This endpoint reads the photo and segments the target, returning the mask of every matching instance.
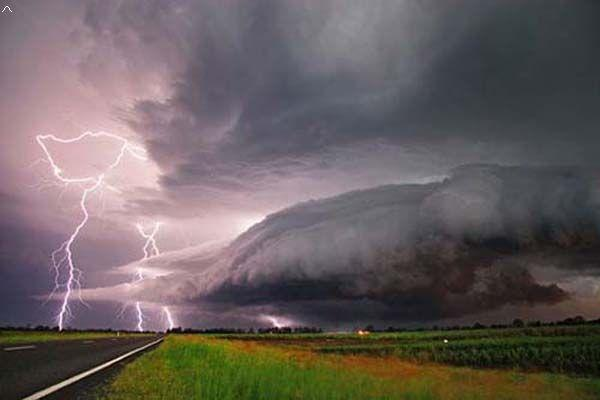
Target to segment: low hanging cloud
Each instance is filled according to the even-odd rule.
[[[598,271],[600,251],[600,175],[574,168],[503,167],[491,165],[472,165],[456,168],[444,182],[409,185],[390,185],[302,203],[271,215],[220,250],[203,250],[168,253],[152,259],[151,263],[130,267],[157,268],[172,272],[128,289],[128,295],[150,302],[196,305],[207,312],[236,312],[248,318],[254,311],[258,320],[267,308],[273,315],[285,315],[296,320],[327,324],[366,320],[405,321],[459,317],[512,305],[556,304],[575,295],[543,277],[543,267],[576,275],[583,270]],[[90,290],[90,298],[115,294],[115,288]],[[534,267],[538,270],[535,279],[530,270]]]

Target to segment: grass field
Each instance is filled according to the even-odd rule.
[[[100,397],[107,399],[248,399],[514,399],[600,399],[600,378],[542,372],[524,372],[520,370],[460,367],[431,362],[428,357],[415,357],[411,349],[410,357],[402,352],[382,352],[380,345],[401,347],[404,341],[409,346],[450,337],[447,344],[463,341],[463,345],[490,338],[490,332],[475,331],[429,333],[375,334],[363,337],[352,335],[226,335],[222,336],[172,335],[156,350],[146,354],[127,366]],[[563,337],[558,331],[534,331],[531,336],[542,338]],[[501,334],[510,340],[519,338],[519,333],[506,330]],[[576,343],[581,336],[587,338],[595,336],[573,331],[571,336]],[[477,353],[481,347],[475,346],[472,352]],[[366,351],[371,346],[376,350]]]
[[[529,371],[544,371],[600,377],[600,326],[596,325],[577,326],[442,331],[393,333],[362,336],[350,335],[326,335],[307,337],[300,341],[292,337],[277,335],[265,335],[252,338],[241,335],[228,338],[240,340],[249,339],[280,346],[303,346],[317,352],[339,354],[358,354],[376,356],[391,356],[411,361],[440,363],[481,368],[514,368]]]
[[[27,343],[32,343],[59,340],[93,339],[101,338],[114,337],[118,334],[115,332],[95,332],[91,331],[87,332],[65,331],[61,332],[51,331],[18,331],[8,330],[4,331],[0,330],[0,345],[5,345]],[[145,335],[141,333],[120,333],[120,336],[133,335]]]

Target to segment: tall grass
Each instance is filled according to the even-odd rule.
[[[103,395],[105,399],[123,400],[128,399],[212,399],[217,400],[284,399],[329,399],[333,400],[372,399],[398,399],[427,400],[435,398],[425,381],[399,389],[397,384],[364,374],[332,367],[324,363],[308,363],[289,357],[283,356],[275,350],[264,349],[248,352],[237,349],[230,343],[178,337],[171,337],[155,351],[142,357],[127,367]]]
[[[146,354],[127,366],[101,397],[106,400],[146,399],[151,400],[192,399],[197,400],[328,399],[395,399],[418,400],[449,399],[455,400],[500,399],[534,399],[557,400],[566,398],[582,400],[599,398],[594,393],[600,386],[595,380],[575,379],[561,375],[539,374],[520,374],[512,372],[488,371],[430,365],[409,364],[393,358],[363,357],[349,357],[338,355],[324,355],[307,350],[298,350],[238,341],[228,341],[197,336],[174,335],[170,337],[154,351]],[[303,343],[300,337],[295,340],[299,348]]]

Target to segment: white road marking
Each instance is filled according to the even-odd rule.
[[[92,340],[87,340],[83,341],[83,343],[94,343],[94,341]]]
[[[23,346],[7,347],[2,350],[6,351],[15,351],[31,349],[35,349],[37,347],[34,345],[27,345]]]
[[[40,399],[63,388],[89,376],[93,374],[109,367],[116,363],[163,341],[165,339],[161,337],[157,340],[133,350],[109,361],[74,376],[24,398],[21,400],[35,400]]]

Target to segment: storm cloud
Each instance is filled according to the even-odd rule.
[[[158,95],[135,101],[120,117],[143,138],[162,172],[160,181],[165,197],[150,204],[152,211],[182,217],[175,204],[191,210],[199,202],[214,208],[270,209],[291,204],[297,199],[287,194],[300,183],[314,196],[329,195],[392,181],[415,181],[444,174],[449,169],[465,163],[482,162],[518,164],[595,164],[594,148],[599,144],[596,133],[600,123],[595,109],[598,99],[600,57],[594,51],[599,33],[595,20],[600,8],[591,2],[537,1],[520,2],[462,1],[443,3],[428,1],[234,1],[226,3],[177,1],[168,3],[157,0],[141,4],[124,2],[91,2],[86,8],[85,23],[78,35],[93,43],[81,66],[83,78],[110,72],[104,60],[116,56],[133,82],[156,73],[163,78]],[[130,203],[131,209],[142,212],[149,204],[141,195]]]
[[[257,320],[265,307],[276,315],[284,315],[295,320],[316,322],[327,325],[356,321],[392,321],[437,320],[490,311],[509,305],[555,304],[567,300],[574,294],[549,281],[540,283],[531,273],[531,267],[564,270],[571,274],[585,270],[599,272],[600,268],[600,174],[572,168],[536,168],[472,165],[458,168],[443,182],[418,185],[389,185],[303,203],[270,215],[220,251],[190,251],[184,256],[179,252],[158,257],[145,264],[133,264],[132,268],[161,268],[172,273],[143,283],[135,295],[170,303],[197,304],[208,313],[226,310],[249,316],[258,309]],[[104,295],[114,295],[114,289],[104,289]],[[95,295],[102,297],[102,289]]]
[[[133,223],[163,221],[158,243],[165,256],[146,262],[149,278],[140,294],[146,303],[177,305],[179,315],[201,313],[201,321],[230,321],[267,320],[264,314],[310,321],[362,318],[396,321],[472,315],[515,305],[555,308],[584,295],[598,303],[596,183],[600,93],[599,3],[591,1],[535,0],[524,1],[340,0],[247,1],[175,0],[57,0],[51,3],[23,0],[0,27],[0,86],[7,95],[1,99],[0,170],[7,207],[0,207],[2,263],[0,271],[6,282],[23,282],[21,292],[2,291],[15,301],[27,303],[18,320],[41,314],[25,298],[51,290],[52,277],[41,258],[68,235],[77,218],[78,189],[33,191],[37,176],[45,184],[49,174],[33,138],[42,132],[70,138],[89,130],[115,132],[147,147],[147,163],[126,164],[109,179],[116,190],[93,200],[90,209],[94,218],[78,245],[77,258],[85,271],[87,294],[108,301],[117,292],[119,301],[131,301],[138,293],[128,282],[139,258],[142,244]],[[78,172],[106,163],[105,151],[91,147],[91,157],[70,147],[63,154]],[[207,249],[205,243],[229,241],[269,213],[269,217],[227,246]],[[13,312],[4,310],[5,320],[16,321]],[[97,323],[115,325],[111,315]]]

